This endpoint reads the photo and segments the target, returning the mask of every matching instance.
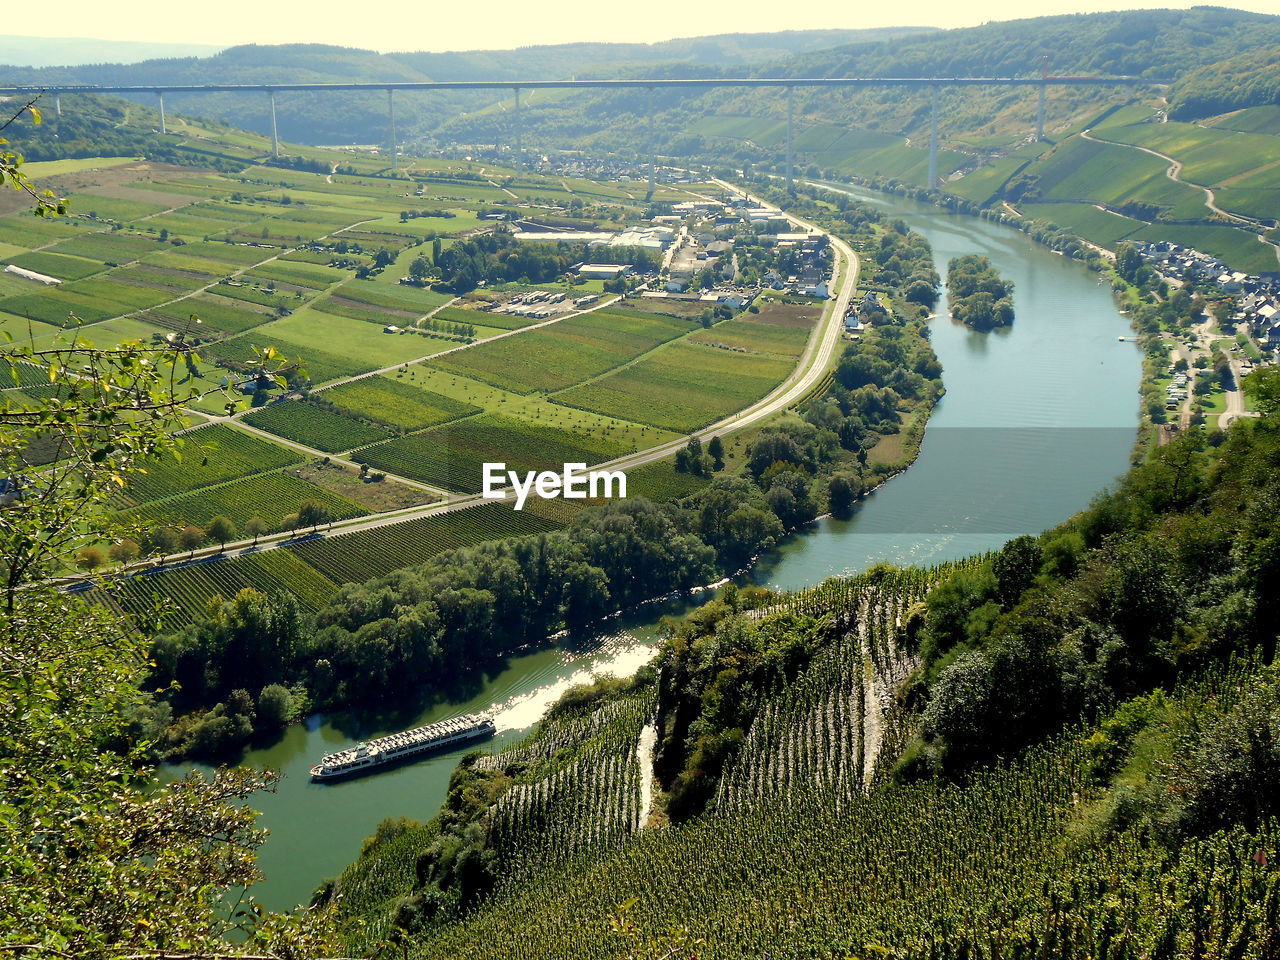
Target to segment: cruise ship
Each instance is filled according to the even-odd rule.
[[[497,732],[492,718],[485,715],[464,715],[361,743],[354,747],[328,755],[309,769],[313,781],[328,782],[370,773],[380,768],[414,759],[440,750],[493,736]]]

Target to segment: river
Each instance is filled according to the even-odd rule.
[[[1087,269],[1034,243],[1017,230],[910,201],[850,189],[852,193],[900,217],[930,241],[940,275],[950,258],[967,253],[984,254],[1015,287],[1016,320],[1011,328],[979,335],[947,318],[945,299],[931,328],[947,391],[933,415],[916,464],[864,500],[850,520],[825,519],[790,537],[755,567],[748,579],[783,589],[803,588],[833,575],[859,572],[876,561],[925,564],[996,548],[1012,536],[1040,531],[1070,516],[1124,472],[1137,429],[1140,355],[1136,344],[1117,341],[1130,330],[1105,287]],[[307,766],[325,753],[363,737],[497,705],[497,746],[523,736],[564,689],[598,671],[630,675],[654,654],[659,615],[687,610],[689,604],[670,604],[634,613],[594,650],[575,652],[553,648],[509,659],[503,671],[417,716],[312,718],[271,748],[249,752],[242,762],[282,772],[278,792],[254,798],[269,836],[258,857],[266,880],[253,892],[267,907],[284,908],[306,901],[321,879],[336,874],[357,856],[362,842],[384,817],[404,815],[425,820],[437,812],[461,750],[363,779],[323,786],[309,783]]]

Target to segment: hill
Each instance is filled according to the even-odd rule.
[[[1280,613],[1274,598],[1278,427],[1275,415],[1213,439],[1194,434],[1174,444],[1083,513],[1038,537],[1017,538],[993,556],[932,570],[879,569],[785,598],[727,594],[672,630],[654,673],[573,692],[530,740],[492,755],[473,756],[455,773],[446,808],[426,825],[390,821],[371,838],[361,859],[323,892],[345,912],[372,922],[358,949],[390,936],[415,957],[568,957],[839,955],[920,958],[1011,953],[1052,957],[1272,956],[1280,920],[1275,874],[1280,676],[1271,665]],[[656,744],[650,770],[644,729]]]

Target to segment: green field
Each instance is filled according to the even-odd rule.
[[[688,323],[667,317],[606,309],[567,319],[551,326],[469,348],[432,362],[432,366],[478,379],[518,393],[558,390],[603,373],[665,342],[690,331]]]
[[[9,262],[17,266],[66,281],[79,280],[107,270],[106,264],[75,256],[70,256],[46,251],[26,253],[15,257],[9,258]]]
[[[1088,203],[1057,203],[1053,204],[1021,204],[1019,210],[1031,219],[1049,221],[1101,246],[1113,248],[1118,242],[1148,225],[1141,221],[1115,214]]]
[[[555,396],[560,403],[681,432],[689,432],[713,422],[763,397],[791,372],[793,362],[768,357],[745,355],[689,342],[671,344],[623,370]]]
[[[363,378],[316,394],[320,398],[355,416],[401,430],[416,431],[481,412],[481,407],[381,376]]]
[[[301,455],[278,445],[224,425],[215,424],[191,431],[183,436],[183,442],[176,455],[167,455],[149,466],[146,473],[132,476],[119,500],[124,505],[137,504],[178,495],[202,487],[220,483],[294,463],[304,459]]]
[[[244,417],[244,421],[250,425],[296,442],[331,453],[339,452],[387,439],[388,433],[375,427],[349,419],[306,401],[284,401],[271,404]]]
[[[500,538],[552,531],[562,525],[530,511],[513,511],[508,504],[486,504],[462,510],[426,517],[365,531],[302,542],[287,549],[334,583],[362,582],[408,566],[422,563],[445,551]]]
[[[287,473],[272,472],[248,477],[222,485],[200,489],[188,494],[145,504],[127,514],[151,525],[168,525],[180,528],[188,524],[204,527],[216,516],[222,515],[231,520],[237,530],[236,539],[240,538],[244,523],[254,516],[262,519],[270,530],[278,528],[283,517],[296,512],[300,503],[310,500],[322,504],[334,521],[367,514],[365,509],[343,497]]]
[[[379,469],[444,488],[471,493],[481,492],[483,464],[487,462],[506,462],[509,470],[560,470],[565,462],[596,464],[630,452],[630,446],[604,433],[585,434],[496,414],[485,414],[454,425],[447,425],[392,440],[359,451],[351,458]]]

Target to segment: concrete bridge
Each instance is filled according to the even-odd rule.
[[[793,181],[793,121],[792,94],[795,88],[848,88],[903,87],[929,90],[931,94],[930,143],[928,183],[931,190],[937,187],[937,89],[947,87],[995,86],[1000,87],[1035,87],[1038,91],[1036,140],[1043,141],[1047,87],[1052,86],[1169,86],[1173,80],[1126,76],[1044,76],[1036,77],[897,77],[765,77],[672,79],[650,78],[562,80],[531,80],[229,84],[0,86],[0,96],[53,96],[56,112],[61,115],[61,93],[90,93],[158,96],[161,134],[167,133],[164,94],[265,93],[270,98],[273,156],[279,157],[280,149],[276,118],[276,96],[277,92],[385,91],[388,99],[388,117],[393,168],[397,165],[394,101],[396,91],[457,91],[512,90],[515,102],[514,145],[517,156],[521,154],[520,94],[522,90],[590,89],[645,89],[651,96],[658,89],[700,90],[727,87],[782,88],[787,93],[786,177],[789,190]],[[652,119],[654,111],[650,108],[648,134],[650,191],[654,184],[654,143]]]

